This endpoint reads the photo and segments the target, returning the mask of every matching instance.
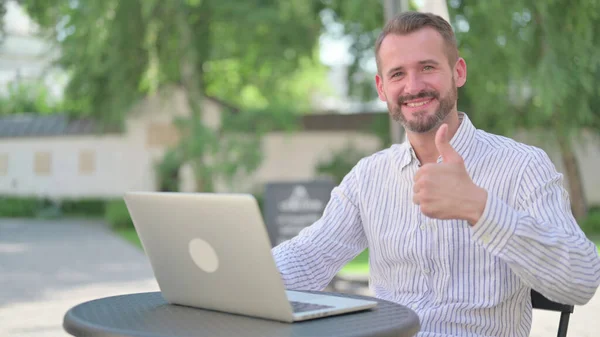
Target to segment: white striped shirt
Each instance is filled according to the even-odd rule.
[[[344,265],[365,249],[369,248],[370,286],[376,297],[409,306],[419,315],[422,328],[418,336],[528,336],[532,319],[530,289],[534,288],[548,298],[561,303],[581,305],[589,301],[600,283],[600,260],[595,246],[584,234],[572,216],[568,196],[563,186],[563,179],[543,150],[476,129],[466,114],[460,113],[462,121],[450,143],[461,156],[474,183],[489,191],[484,213],[473,227],[463,220],[436,220],[424,216],[413,202],[413,177],[417,171],[419,163],[409,143],[396,144],[361,160],[334,190],[321,218],[294,238],[275,247],[272,252],[287,289],[323,290]]]

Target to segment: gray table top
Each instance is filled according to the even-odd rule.
[[[379,303],[375,309],[361,312],[328,317],[289,324],[274,321],[168,304],[158,292],[151,292],[110,297],[94,300],[80,304],[72,308],[64,315],[63,328],[73,336],[100,337],[146,336],[151,337],[226,336],[259,336],[263,337],[280,336],[292,336],[296,337],[307,336],[382,337],[386,336],[405,337],[414,336],[420,329],[419,318],[413,311],[401,305],[377,299]],[[357,298],[366,298],[364,296],[329,293],[331,295]]]

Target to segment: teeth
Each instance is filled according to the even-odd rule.
[[[430,99],[429,101],[425,101],[416,103],[407,103],[407,106],[412,107],[417,107],[422,106],[430,102]]]

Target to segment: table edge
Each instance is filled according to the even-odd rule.
[[[83,322],[73,314],[73,311],[77,309],[78,307],[98,301],[105,300],[112,298],[136,295],[153,294],[161,293],[159,291],[151,291],[147,292],[135,292],[101,297],[82,302],[72,307],[64,314],[62,328],[65,331],[73,336],[87,336],[91,333],[95,335],[106,337],[132,337],[130,336],[121,334],[115,329],[108,328],[104,326],[99,326],[95,324],[87,322]]]
[[[74,336],[88,336],[90,335],[106,337],[131,337],[131,335],[124,335],[118,332],[121,330],[109,328],[105,326],[99,326],[95,324],[87,322],[83,322],[72,313],[79,307],[85,305],[98,301],[105,300],[112,298],[139,295],[161,294],[161,291],[151,291],[149,292],[144,292],[121,294],[98,298],[82,302],[72,307],[64,314],[62,328],[68,333]],[[408,331],[399,335],[395,333],[394,337],[403,337],[414,336],[422,329],[421,320],[417,313],[406,306],[390,301],[366,295],[321,291],[299,290],[309,293],[320,293],[341,296],[350,296],[355,298],[370,299],[379,302],[385,302],[402,306],[408,309],[411,315],[416,320],[416,324]],[[374,337],[380,336],[385,337],[390,336],[386,333],[382,334],[376,333]]]

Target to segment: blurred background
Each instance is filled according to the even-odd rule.
[[[61,336],[62,316],[68,308],[86,300],[123,293],[157,290],[156,284],[121,196],[127,191],[226,192],[253,193],[263,210],[273,245],[278,242],[278,234],[292,235],[321,213],[329,192],[359,159],[404,140],[402,128],[389,120],[385,104],[378,100],[374,84],[376,69],[372,47],[383,25],[395,13],[407,10],[430,11],[449,19],[456,33],[461,54],[468,66],[468,82],[459,92],[459,110],[467,112],[477,127],[543,148],[565,178],[574,214],[588,237],[600,245],[600,91],[600,1],[587,1],[343,0],[101,0],[5,0],[1,3],[0,62],[0,334],[11,336]],[[364,252],[342,270],[330,287],[335,290],[368,294],[368,251]],[[571,326],[581,336],[591,336],[600,326],[589,327],[600,314],[598,295],[586,309],[576,310]],[[556,332],[557,319],[550,318],[548,327],[536,319],[532,336]],[[307,209],[278,207],[282,201],[290,205],[318,205]]]

